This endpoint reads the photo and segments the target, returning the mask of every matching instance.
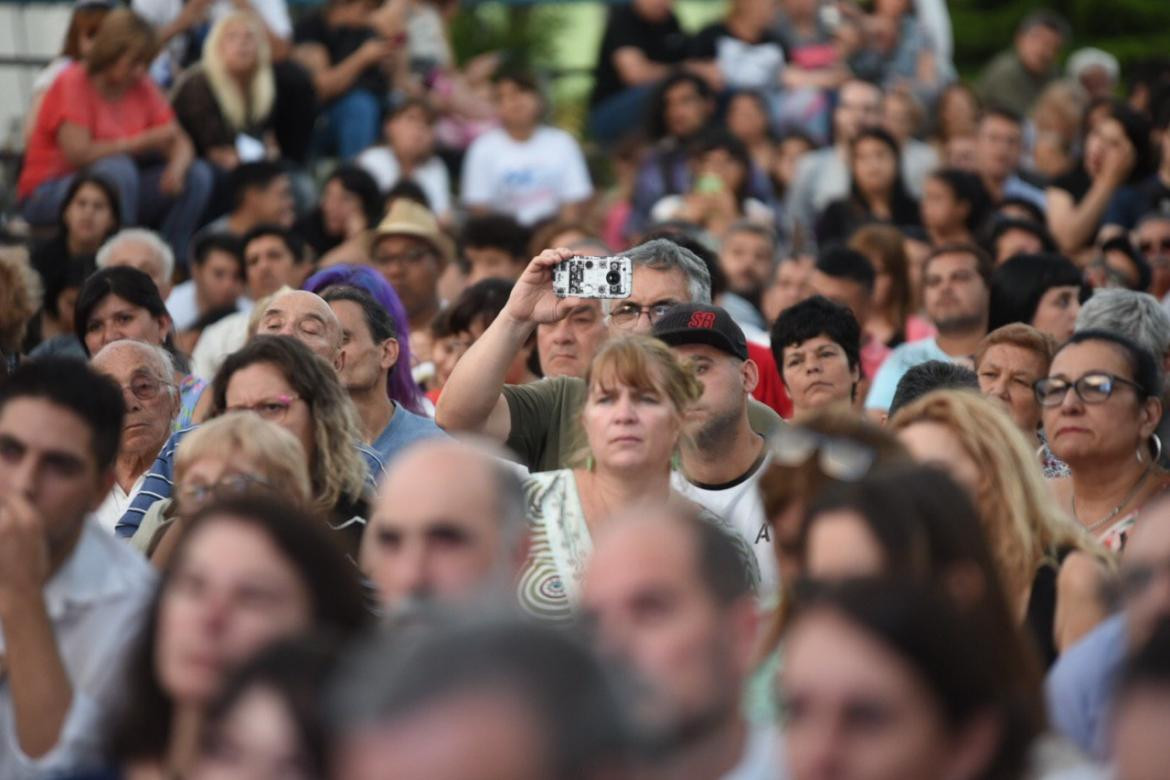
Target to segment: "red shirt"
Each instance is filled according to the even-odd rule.
[[[146,76],[113,102],[102,96],[93,83],[83,63],[75,63],[64,70],[49,88],[41,104],[28,145],[18,188],[19,198],[25,198],[44,182],[72,173],[76,170],[67,160],[57,140],[59,130],[66,121],[87,129],[94,141],[110,141],[134,137],[146,130],[172,121],[174,116],[169,104],[157,87]]]
[[[771,348],[748,340],[747,344],[749,356],[759,367],[759,381],[752,393],[756,400],[770,407],[786,420],[792,417],[792,403],[783,384]]]

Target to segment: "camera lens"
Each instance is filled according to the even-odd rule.
[[[620,274],[616,270],[607,273],[606,278],[607,283],[611,285],[616,285],[620,282],[621,278]]]
[[[588,270],[593,268],[593,262],[590,260],[585,262],[585,266]]]

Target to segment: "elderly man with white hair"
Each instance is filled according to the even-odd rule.
[[[170,436],[173,421],[179,410],[180,402],[179,392],[173,381],[174,371],[170,356],[165,350],[147,343],[129,340],[119,340],[106,345],[92,359],[92,368],[112,378],[121,388],[126,411],[119,447],[114,466],[115,481],[109,493],[95,514],[101,526],[112,533],[116,524],[141,488],[147,471]]]
[[[171,292],[175,261],[174,253],[158,234],[148,229],[140,228],[128,228],[120,231],[106,241],[99,249],[96,255],[96,265],[100,268],[127,266],[135,268],[147,274],[154,282],[164,302]]]
[[[313,352],[326,360],[340,373],[344,365],[343,340],[343,329],[340,321],[328,303],[317,294],[301,290],[288,290],[274,294],[259,317],[256,331],[257,335],[285,335],[302,342]]]

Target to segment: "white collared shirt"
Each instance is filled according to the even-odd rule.
[[[156,576],[139,552],[101,529],[94,518],[88,517],[71,556],[46,585],[43,591],[45,606],[57,637],[59,653],[73,689],[73,699],[57,744],[49,753],[33,762],[18,747],[10,687],[6,676],[0,679],[0,779],[15,780],[53,776],[65,770],[83,767],[98,759],[110,713],[124,686],[122,676],[128,651],[143,624],[154,591]],[[0,655],[5,651],[3,628],[0,624]]]
[[[112,535],[118,522],[129,507],[131,502],[141,489],[144,482],[147,471],[144,471],[134,482],[129,492],[125,491],[116,481],[113,485],[110,492],[94,514],[95,518],[100,526]]]

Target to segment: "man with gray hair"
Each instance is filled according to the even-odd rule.
[[[146,273],[154,282],[164,302],[171,292],[175,260],[173,251],[155,232],[144,228],[125,228],[109,238],[98,250],[95,260],[98,268],[121,266],[129,266]]]
[[[434,439],[414,444],[394,461],[382,480],[362,541],[359,558],[362,571],[375,586],[382,606],[389,614],[399,613],[419,602],[439,601],[454,606],[480,605],[509,609],[515,604],[515,580],[528,555],[528,536],[523,489],[515,467],[470,444],[446,439]]]
[[[91,360],[94,370],[113,379],[121,388],[125,410],[125,414],[120,442],[114,465],[115,482],[95,515],[100,525],[111,533],[133,499],[142,488],[148,469],[154,462],[170,435],[173,421],[179,410],[180,400],[178,389],[174,383],[174,369],[170,354],[160,347],[133,340],[118,340],[106,345]]]
[[[1170,315],[1153,296],[1147,293],[1121,289],[1099,289],[1082,306],[1076,320],[1075,331],[1102,330],[1119,334],[1131,340],[1148,351],[1158,367],[1164,405],[1168,402],[1165,378],[1170,366]],[[1155,434],[1163,441],[1170,441],[1170,415],[1163,415]],[[1162,452],[1161,462],[1163,466],[1170,466],[1170,453]]]
[[[575,377],[559,377],[521,386],[504,386],[504,376],[518,349],[525,344],[538,324],[557,322],[581,303],[581,299],[556,297],[552,287],[553,268],[576,254],[565,248],[548,249],[533,259],[516,283],[502,312],[458,362],[445,386],[436,409],[436,422],[447,430],[482,433],[505,443],[532,472],[563,468],[584,444],[578,417],[588,392],[583,380]],[[606,303],[609,336],[631,333],[650,334],[654,324],[672,307],[681,303],[711,303],[710,274],[703,262],[692,252],[667,239],[652,239],[624,253],[633,263],[632,291],[628,299]],[[754,430],[765,435],[780,423],[777,414],[753,400],[749,406]]]

